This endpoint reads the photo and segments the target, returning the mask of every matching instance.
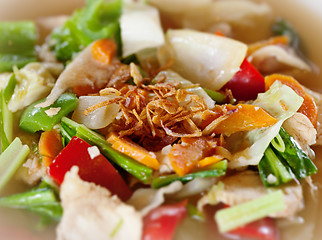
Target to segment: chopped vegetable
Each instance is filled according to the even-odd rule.
[[[144,217],[143,222],[144,220],[143,233],[142,240],[147,240],[151,239],[156,240],[169,240],[173,239],[174,234],[177,227],[184,219],[186,217],[187,211],[186,204],[187,206],[187,201],[185,200],[178,203],[163,205],[152,210],[148,215]]]
[[[223,103],[226,97],[226,96],[218,91],[214,91],[206,88],[203,88],[204,90],[208,95],[212,99],[218,104],[219,104]]]
[[[145,49],[158,47],[164,44],[164,36],[162,28],[160,22],[159,13],[157,9],[151,6],[143,4],[131,2],[132,3],[124,3],[123,10],[120,20],[122,43],[123,57],[126,57],[130,55],[138,52]]]
[[[16,112],[23,109],[28,106],[34,102],[39,100],[47,96],[53,87],[56,80],[55,75],[60,73],[62,70],[62,65],[58,64],[40,63],[30,63],[24,67],[20,69],[14,67],[14,72],[16,80],[16,85],[11,99],[8,105],[9,109],[13,112]]]
[[[114,133],[112,133],[108,136],[107,140],[111,145],[112,143],[112,148],[113,148],[131,157],[144,165],[145,165],[153,169],[158,170],[160,166],[160,164],[153,153],[148,152],[147,150],[140,146],[127,139],[119,137]]]
[[[257,98],[258,93],[266,92],[265,91],[265,82],[263,77],[256,69],[252,64],[248,62],[246,58],[245,58],[240,67],[240,70],[233,76],[231,80],[228,81],[223,88],[224,89],[229,89],[231,90],[234,97],[238,100],[253,100]]]
[[[17,194],[1,198],[0,199],[0,206],[14,208],[25,209],[34,212],[38,213],[44,217],[49,218],[56,221],[59,221],[62,215],[63,210],[59,202],[53,189],[50,188],[47,184],[41,183],[40,186],[33,189],[31,191]]]
[[[219,133],[230,134],[240,131],[250,131],[254,129],[257,129],[266,127],[271,126],[277,122],[277,119],[275,118],[262,108],[255,105],[244,104],[232,105],[227,105],[223,106],[224,111],[232,113],[225,119],[218,123],[214,130],[215,133]]]
[[[225,37],[217,36],[213,34],[184,29],[185,30],[168,30],[166,37],[166,44],[159,51],[158,57],[162,65],[166,65],[172,58],[174,62],[170,68],[177,72],[182,76],[195,83],[212,90],[219,90],[236,74],[246,55],[247,50],[247,46],[242,43]]]
[[[197,207],[192,204],[188,203],[187,206],[188,213],[190,217],[199,221],[205,221],[205,217],[203,213],[200,211],[199,211]]]
[[[101,39],[99,40],[94,42],[94,43],[91,48],[92,54],[95,59],[101,62],[106,64],[110,64],[115,55],[117,50],[117,46],[115,42],[107,39]]]
[[[217,177],[225,175],[228,163],[227,164],[227,160],[224,160],[207,167],[204,169],[198,169],[198,171],[187,174],[181,177],[179,175],[175,174],[169,174],[164,176],[160,176],[153,179],[151,185],[154,188],[160,188],[169,184],[175,181],[180,181],[184,183],[188,182],[194,179],[199,177],[203,178],[210,177]]]
[[[78,103],[77,97],[73,94],[69,93],[65,93],[60,96],[53,104],[45,108],[37,107],[38,104],[43,102],[46,100],[44,99],[34,103],[27,108],[25,110],[22,115],[20,119],[19,127],[24,130],[28,132],[34,133],[41,130],[44,131],[48,131],[52,129],[57,123],[59,123],[62,117],[65,116],[76,108]],[[54,115],[50,114],[50,110],[54,110]],[[55,111],[57,108],[58,112]]]
[[[231,238],[248,238],[262,240],[278,240],[280,239],[280,235],[277,227],[273,219],[269,218],[270,217],[266,217],[259,220],[250,223],[244,226],[239,227],[225,234],[225,236],[227,236]]]
[[[297,34],[293,28],[290,24],[290,23],[285,20],[281,18],[278,18],[274,24],[272,26],[272,30],[275,35],[283,35],[288,37],[290,42],[290,45],[296,49],[299,47],[300,40]]]
[[[28,63],[31,62],[37,61],[35,47],[37,38],[36,27],[35,23],[31,21],[22,21],[18,22],[0,22],[0,36],[1,34],[0,43],[0,72],[12,71],[13,66],[22,67]]]
[[[29,147],[27,145],[23,145],[19,138],[17,136],[13,141],[0,156],[0,191],[14,174],[16,171],[25,160],[30,151]]]
[[[56,129],[52,129],[52,130],[44,132],[41,134],[38,145],[38,150],[42,157],[42,162],[43,166],[48,167],[63,148],[61,135],[60,134]]]
[[[8,147],[12,140],[13,132],[13,116],[12,112],[8,109],[8,103],[12,95],[16,82],[15,76],[16,75],[12,74],[7,83],[7,84],[4,89],[0,90],[0,131],[1,135],[0,142],[1,150],[0,148],[0,153],[2,152]]]
[[[61,122],[71,129],[77,133],[75,135],[91,144],[98,146],[100,150],[108,159],[122,168],[146,184],[150,180],[153,170],[139,163],[133,159],[113,149],[107,141],[99,134],[89,129],[83,125],[81,125],[67,118],[63,117]]]
[[[100,129],[106,127],[114,121],[116,116],[120,110],[120,106],[116,103],[112,103],[94,110],[88,114],[84,115],[84,111],[93,106],[109,101],[113,101],[113,99],[117,99],[117,96],[115,94],[111,94],[107,96],[80,96],[78,105],[74,112],[73,111],[72,119],[77,122],[83,124],[87,127],[91,129]]]
[[[117,41],[119,41],[119,28],[118,19],[121,12],[122,0],[116,0],[106,1],[104,0],[87,0],[85,8],[75,11],[74,13],[61,28],[55,30],[52,35],[50,41],[54,48],[57,59],[63,61],[67,61],[73,58],[73,56],[87,46],[94,40],[105,38],[113,38]]]
[[[252,165],[257,165],[260,161],[266,149],[270,143],[275,137],[279,132],[281,126],[285,120],[293,115],[300,107],[303,101],[304,100],[290,88],[288,86],[284,85],[277,81],[264,93],[259,94],[257,98],[252,104],[262,108],[280,121],[268,128],[262,128],[249,131],[242,140],[240,141],[250,147],[248,147],[238,152],[233,155],[234,160],[230,162],[230,167],[234,168],[237,167]]]
[[[264,153],[264,155],[258,165],[260,176],[263,182],[266,187],[277,186],[288,182],[296,178],[295,177],[288,165],[283,164],[284,161],[277,156],[274,152],[271,147],[268,147]]]
[[[300,96],[304,99],[303,103],[298,111],[303,114],[307,116],[315,127],[316,128],[317,127],[318,111],[316,104],[312,96],[311,96],[305,92],[305,90],[301,84],[292,77],[290,76],[282,75],[278,74],[275,74],[265,77],[265,86],[267,90],[275,81],[279,81],[283,84],[290,87],[291,88]]]
[[[267,216],[270,214],[283,210],[285,207],[284,199],[283,198],[283,194],[281,190],[277,190],[268,194],[264,196],[248,202],[232,207],[222,209],[216,212],[215,216],[219,229],[220,233],[225,233],[249,223]]]
[[[298,145],[294,139],[281,127],[279,134],[284,145],[284,148],[276,148],[272,143],[265,152],[264,156],[260,162],[258,166],[260,175],[263,182],[266,187],[274,186],[278,186],[281,184],[286,183],[293,179],[301,179],[312,175],[317,173],[317,169],[315,165]]]
[[[114,194],[118,195],[123,201],[128,199],[132,193],[118,172],[104,156],[100,152],[97,147],[96,153],[91,153],[92,146],[81,139],[77,137],[73,137],[66,147],[60,152],[50,165],[48,169],[48,173],[56,182],[60,184],[63,182],[65,174],[75,165],[79,167],[79,174],[80,178],[86,181],[93,182],[97,184],[107,188]]]

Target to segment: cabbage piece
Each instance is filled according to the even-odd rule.
[[[83,124],[87,127],[93,129],[98,129],[103,128],[107,126],[114,120],[120,109],[119,105],[115,103],[99,108],[90,113],[86,117],[83,113],[86,109],[92,106],[102,102],[110,100],[116,97],[112,95],[110,96],[83,96],[79,97],[79,102],[77,107],[73,114],[72,119],[77,122]]]
[[[198,83],[203,87],[213,90],[218,90],[228,82],[234,75],[238,71],[240,66],[246,55],[247,47],[245,44],[235,40],[207,33],[190,30],[168,30],[166,37],[166,43],[163,47],[159,49],[158,57],[161,65],[166,65],[169,61],[174,60],[173,64],[171,68],[185,78],[192,81],[194,83]]]
[[[157,9],[153,7],[141,4],[135,3],[129,3],[124,6],[122,15],[120,19],[121,35],[122,39],[122,43],[123,57],[126,57],[143,49],[156,47],[160,46],[164,44],[164,36],[162,28],[160,22],[159,14]]]
[[[268,112],[273,116],[279,120],[277,123],[270,127],[257,129],[247,132],[243,139],[240,140],[240,146],[246,144],[250,146],[243,150],[237,152],[233,154],[233,158],[231,162],[229,162],[229,168],[236,168],[251,165],[257,165],[261,159],[266,149],[275,136],[279,133],[280,128],[285,120],[294,115],[303,103],[303,98],[296,94],[291,88],[277,81],[272,84],[269,90],[264,93],[259,94],[256,100],[251,104],[259,106]]]
[[[53,64],[39,63],[30,63],[20,70],[14,66],[14,72],[17,82],[17,83],[12,96],[8,104],[9,110],[13,112],[20,110],[34,102],[47,96],[53,87],[56,80],[54,76],[59,72],[61,72],[63,68],[62,64],[58,64],[52,63]]]
[[[167,71],[162,71],[154,78],[158,79],[161,75],[166,76],[166,80],[165,81],[169,83],[173,83],[175,86],[179,81],[180,85],[180,88],[182,88],[191,93],[197,95],[202,98],[207,106],[207,108],[212,109],[215,105],[215,101],[211,99],[204,89],[197,85],[192,84],[190,81],[183,78],[178,74],[176,72],[169,70],[165,70]]]

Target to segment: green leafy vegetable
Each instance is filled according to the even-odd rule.
[[[285,160],[298,180],[314,174],[317,173],[318,169],[310,159],[300,147],[299,147],[297,142],[282,128],[281,129],[279,133],[285,145],[285,151],[279,151],[279,149],[275,149],[278,151],[276,151],[277,155]]]
[[[76,108],[78,103],[78,100],[75,94],[68,93],[64,93],[51,105],[45,108],[37,107],[38,104],[46,100],[46,98],[36,102],[28,107],[23,113],[20,119],[19,127],[24,130],[28,132],[34,133],[41,130],[46,131],[50,130],[58,123],[59,123],[62,117],[65,116]],[[52,110],[52,111],[56,111],[53,115],[47,112]]]
[[[0,72],[12,71],[13,66],[22,67],[28,63],[32,62],[37,60],[35,48],[37,37],[36,27],[34,22],[30,21],[23,21],[19,22],[0,22],[0,36],[1,34],[0,43]]]
[[[266,187],[277,186],[281,184],[286,183],[294,179],[301,179],[314,174],[317,173],[318,169],[305,153],[298,145],[296,141],[282,128],[281,128],[278,136],[280,136],[280,140],[273,140],[270,146],[265,150],[264,156],[261,160],[258,166],[261,179]],[[276,144],[277,141],[282,142],[284,143]],[[284,144],[284,147],[279,146]]]
[[[160,188],[169,184],[175,181],[180,181],[184,183],[188,182],[194,179],[199,177],[203,178],[210,177],[216,177],[225,175],[228,163],[227,164],[227,160],[223,160],[202,171],[195,172],[188,174],[185,175],[181,177],[177,174],[173,174],[157,177],[152,180],[151,186],[154,188]]]
[[[299,44],[299,38],[297,34],[290,24],[288,22],[281,18],[278,18],[272,27],[272,30],[275,35],[284,35],[288,37],[290,41],[290,45],[295,48],[298,48]]]
[[[6,149],[0,156],[0,191],[4,186],[10,179],[26,158],[30,151],[29,147],[26,145],[22,145],[22,143],[18,137],[14,139],[14,140]]]
[[[120,29],[118,19],[121,13],[122,1],[118,0],[104,1],[106,0],[87,0],[86,6],[82,9],[77,10],[66,22],[62,27],[54,31],[51,37],[51,43],[54,48],[55,54],[58,60],[65,61],[72,59],[73,55],[77,53],[85,47],[95,40],[103,38],[114,38],[120,45]]]
[[[219,228],[220,233],[224,233],[249,223],[267,216],[272,213],[274,213],[283,210],[285,207],[282,190],[278,190],[270,193],[264,196],[242,204],[232,207],[225,208],[220,210],[216,212],[215,217],[217,223]]]
[[[71,128],[68,132],[76,132],[76,136],[82,139],[90,144],[95,145],[99,148],[102,154],[115,164],[119,166],[129,173],[145,183],[148,183],[152,175],[153,170],[141,164],[135,160],[128,156],[123,154],[112,148],[108,142],[99,134],[89,129],[83,125],[77,123],[63,116],[62,121],[63,126]]]
[[[51,189],[49,185],[41,183],[40,186],[28,192],[21,193],[5,197],[0,199],[0,206],[8,207],[13,208],[26,209],[33,212],[37,213],[43,216],[52,220],[59,221],[62,215],[62,208],[57,198],[53,189]]]
[[[277,186],[282,185],[280,184],[286,183],[294,179],[295,177],[294,175],[288,166],[284,164],[283,160],[282,160],[277,156],[276,155],[272,149],[270,145],[266,150],[263,157],[259,163],[258,166],[259,171],[262,181],[266,187]]]

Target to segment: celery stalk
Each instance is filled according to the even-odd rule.
[[[220,233],[225,233],[227,232],[254,221],[265,217],[271,214],[285,209],[285,204],[283,198],[283,194],[281,190],[279,190],[270,193],[262,197],[236,206],[223,209],[217,211],[215,215],[215,219],[218,225]]]
[[[22,145],[22,143],[18,137],[17,136],[14,140],[8,147],[0,156],[0,190],[1,190],[14,174],[19,167],[26,158],[30,151],[29,147],[26,145]]]
[[[177,174],[173,174],[162,176],[157,177],[152,180],[151,186],[154,188],[160,188],[169,184],[175,181],[181,181],[182,183],[186,183],[196,178],[197,178],[218,177],[226,174],[226,171],[228,163],[227,160],[224,160],[214,164],[208,169],[204,169],[203,171],[193,172],[185,175],[181,177]]]
[[[47,187],[43,188],[41,186],[37,188],[30,191],[9,196],[0,198],[0,206],[13,208],[20,209],[25,209],[39,214],[43,216],[48,217],[51,219],[59,221],[61,217],[62,213],[62,208],[55,194],[53,189]]]
[[[28,63],[36,60],[36,54],[35,47],[37,38],[36,27],[35,23],[31,21],[22,21],[18,22],[0,22],[0,36],[1,34],[0,43],[0,72],[11,71],[13,66],[22,67]]]

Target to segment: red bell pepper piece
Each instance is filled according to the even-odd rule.
[[[262,219],[261,219],[248,224],[242,227],[240,227],[225,234],[225,235],[230,237],[239,239],[240,238],[248,238],[260,240],[278,240],[280,239],[280,235],[276,225],[273,219],[267,217]]]
[[[179,224],[179,223],[183,221],[186,216],[187,212],[186,206],[187,200],[178,203],[165,205],[158,207],[154,209],[145,216],[143,220],[144,223],[142,240],[169,240],[173,239],[173,237],[175,230]]]
[[[65,174],[75,165],[79,167],[79,174],[80,178],[86,181],[95,183],[96,184],[105,187],[109,190],[114,194],[118,195],[123,201],[128,199],[131,196],[132,192],[126,184],[123,179],[118,172],[105,157],[101,154],[92,158],[89,153],[88,149],[92,146],[78,137],[73,137],[67,146],[61,151],[48,168],[48,173],[56,182],[60,184],[63,182]]]
[[[229,82],[225,85],[224,85],[223,89],[229,89],[231,90],[234,97],[238,100],[253,100],[257,98],[258,93],[265,92],[265,82],[263,77],[252,64],[248,62],[246,58],[245,58],[240,67],[240,69]]]

